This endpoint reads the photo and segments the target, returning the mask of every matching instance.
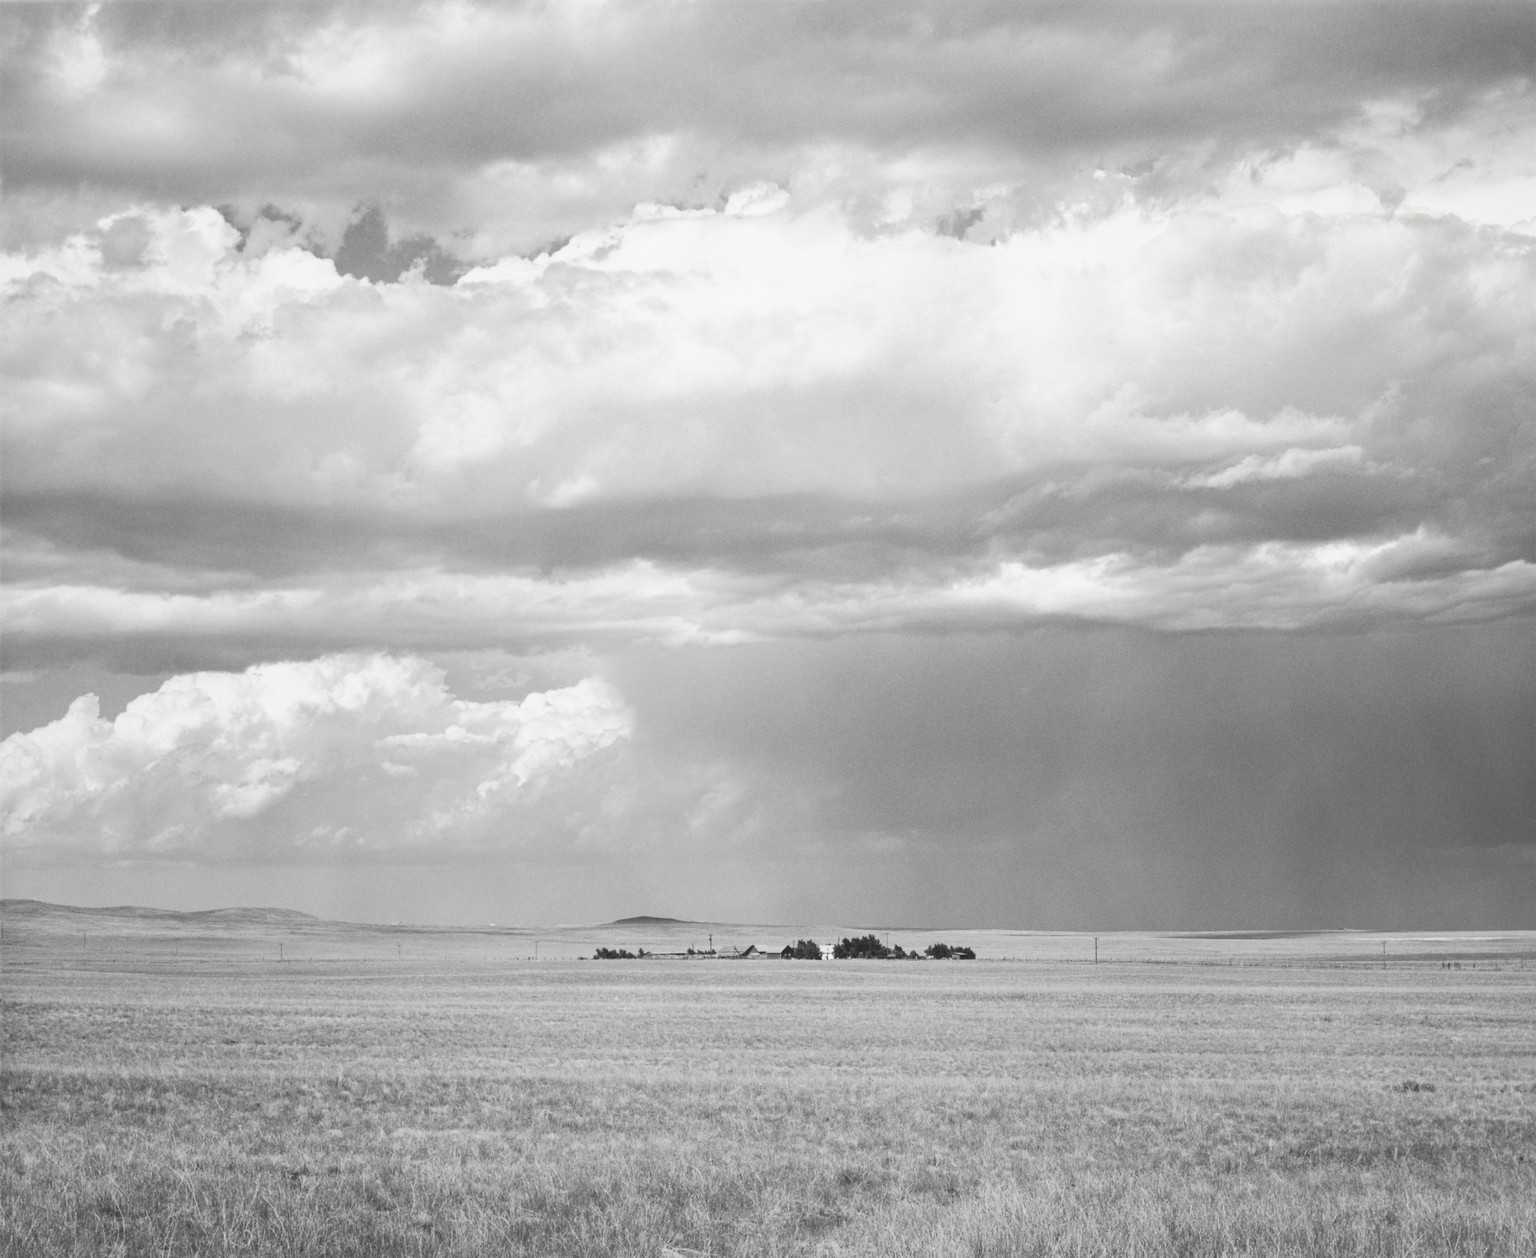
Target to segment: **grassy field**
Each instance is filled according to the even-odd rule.
[[[0,1234],[6,1254],[622,1255],[725,1254],[931,1255],[1536,1254],[1536,941],[1530,936],[1102,936],[1097,967],[1087,937],[893,931],[910,945],[938,938],[981,944],[979,962],[533,961],[523,934],[354,928],[272,916],[75,913],[10,904],[0,934],[4,1008],[0,1140]],[[648,947],[723,927],[659,926],[540,935],[540,956],[564,957],[592,938]],[[811,930],[752,927],[751,943],[777,946]]]

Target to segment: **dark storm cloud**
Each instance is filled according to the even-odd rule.
[[[948,887],[957,917],[1049,927],[1126,927],[1206,922],[1325,925],[1536,924],[1533,870],[1489,877],[1501,854],[1536,852],[1536,729],[1536,642],[1524,628],[1501,627],[1403,635],[1165,637],[1116,631],[910,637],[702,652],[643,652],[627,657],[614,676],[642,714],[647,739],[685,749],[705,746],[805,785],[821,801],[818,834],[856,876],[904,870],[910,912],[936,903],[925,879]]]
[[[141,600],[196,598],[207,608],[235,600],[231,613],[178,618],[151,612],[153,628],[133,617],[115,627],[57,603],[37,621],[14,615],[6,653],[13,669],[97,658],[140,673],[242,665],[273,657],[302,658],[344,648],[443,650],[497,643],[522,650],[672,636],[676,631],[635,570],[704,574],[677,608],[703,625],[790,637],[821,636],[874,628],[953,632],[984,625],[1016,628],[1057,619],[1117,620],[1127,613],[1114,605],[954,603],[942,592],[987,583],[1008,563],[1045,571],[1113,556],[1146,572],[1148,604],[1130,618],[1155,622],[1198,593],[1181,592],[1179,573],[1214,548],[1312,547],[1367,537],[1400,539],[1362,559],[1362,604],[1321,613],[1331,623],[1355,627],[1398,620],[1425,588],[1477,578],[1494,584],[1464,610],[1442,597],[1438,618],[1478,619],[1533,611],[1524,581],[1500,591],[1499,572],[1536,559],[1529,518],[1512,515],[1503,534],[1467,517],[1425,477],[1372,474],[1346,460],[1339,468],[1290,479],[1222,482],[1225,471],[1070,468],[942,496],[864,504],[819,495],[748,500],[684,499],[606,503],[488,517],[433,519],[198,500],[156,500],[19,494],[8,500],[6,575],[18,607],[31,589],[120,590]],[[1298,601],[1283,580],[1236,565],[1237,576],[1212,587],[1211,613],[1223,619],[1222,601]],[[528,618],[517,610],[517,599],[589,585],[561,615]],[[419,590],[386,614],[370,615],[365,601],[399,582]],[[429,611],[447,592],[461,604],[459,616]],[[522,595],[497,585],[518,573]]]
[[[389,192],[453,218],[453,178],[492,162],[560,162],[626,142],[671,135],[689,146],[691,168],[674,171],[670,196],[698,196],[713,154],[760,152],[759,177],[772,177],[796,146],[839,143],[898,154],[915,148],[971,148],[1026,158],[1064,154],[1134,170],[1154,189],[1227,151],[1277,152],[1356,120],[1369,103],[1391,98],[1425,110],[1424,122],[1445,125],[1490,87],[1531,78],[1536,22],[1529,4],[956,4],[813,4],[646,8],[224,5],[108,5],[88,24],[74,6],[13,6],[6,18],[12,65],[4,92],[8,178],[14,187],[102,183],[147,197],[186,200],[327,196],[351,203]],[[61,46],[78,28],[101,45],[89,92],[71,94],[56,81]]]
[[[791,580],[867,580],[910,569],[969,565],[984,559],[1017,558],[1056,563],[1112,552],[1172,560],[1199,546],[1280,541],[1311,543],[1362,536],[1392,536],[1428,523],[1467,541],[1440,562],[1463,561],[1475,551],[1486,565],[1536,558],[1536,525],[1510,501],[1499,514],[1470,510],[1454,485],[1434,476],[1374,473],[1355,458],[1301,477],[1222,481],[1223,469],[1206,466],[1177,472],[1124,466],[1059,467],[1046,474],[1012,477],[949,494],[861,501],[818,495],[745,498],[668,497],[469,517],[298,508],[178,495],[164,498],[18,492],[7,495],[8,574],[12,580],[75,579],[110,571],[110,556],[168,574],[167,588],[223,588],[233,580],[272,581],[367,566],[383,569],[427,564],[465,572],[523,569],[552,573],[642,559],[670,565],[703,566]]]
[[[424,278],[435,284],[452,284],[466,268],[456,264],[431,237],[419,235],[394,241],[381,210],[376,206],[368,206],[345,230],[334,259],[338,273],[381,282],[394,282],[418,266]]]

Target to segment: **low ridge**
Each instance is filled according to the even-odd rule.
[[[263,921],[318,922],[322,920],[311,914],[296,910],[272,907],[239,907],[183,911],[128,905],[104,906],[99,907],[66,905],[25,898],[0,899],[0,913],[13,916],[23,916],[51,914],[97,918],[104,917],[188,921],[230,921],[259,922]]]
[[[637,915],[614,920],[605,924],[613,926],[650,925],[696,925],[700,923],[687,919],[679,919],[671,917],[648,915]]]

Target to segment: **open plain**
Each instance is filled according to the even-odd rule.
[[[890,932],[910,947],[936,938],[977,945],[977,962],[789,962],[775,956],[598,962],[574,959],[601,939],[661,951],[713,937],[717,948],[782,946],[810,928],[661,923],[543,932],[362,927],[259,911],[179,915],[130,910],[76,910],[11,901],[3,914],[3,1133],[0,1137],[0,1236],[6,1255],[991,1255],[1536,1254],[1536,938],[1531,935],[1106,935],[1057,937],[1011,932]]]

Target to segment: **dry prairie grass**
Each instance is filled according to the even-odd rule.
[[[680,1254],[997,1255],[1536,1255],[1536,970],[1301,971],[1209,968],[974,965],[417,962],[399,966],[149,965],[126,949],[92,967],[41,956],[5,969],[0,1225],[7,1255],[649,1255]]]

